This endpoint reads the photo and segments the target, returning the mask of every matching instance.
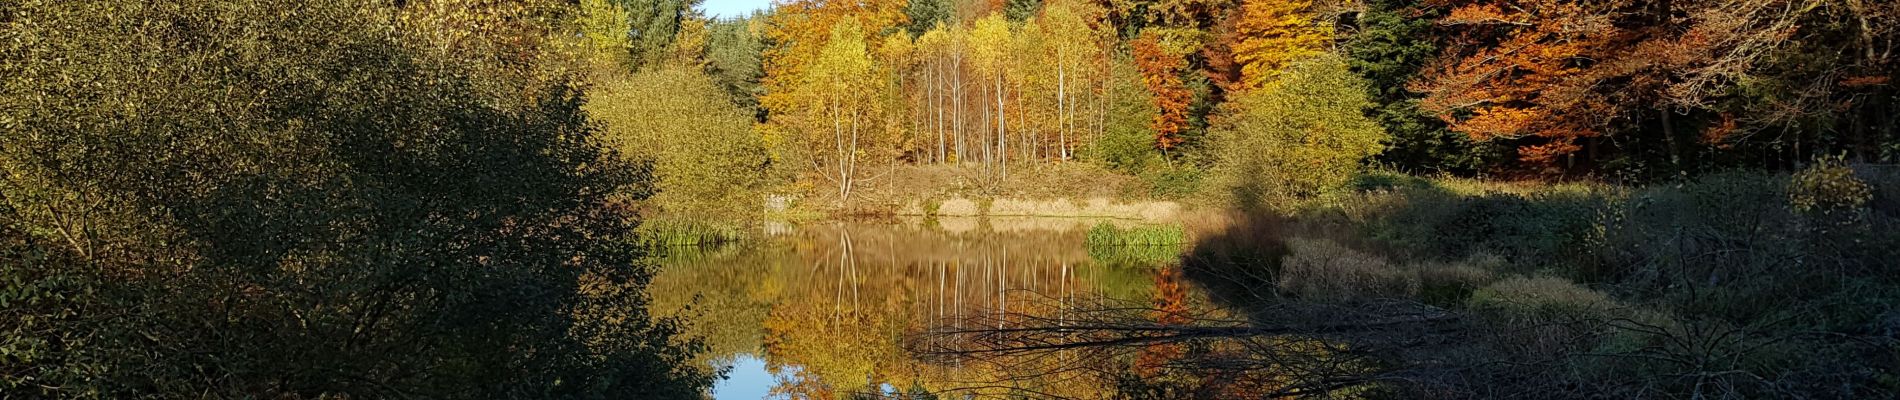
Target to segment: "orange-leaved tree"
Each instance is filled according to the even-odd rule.
[[[1500,139],[1539,138],[1520,147],[1521,158],[1530,162],[1549,162],[1579,149],[1578,139],[1601,135],[1616,107],[1587,87],[1577,85],[1589,64],[1591,49],[1610,44],[1618,35],[1619,28],[1610,23],[1609,6],[1589,6],[1566,0],[1521,0],[1489,1],[1460,1],[1440,23],[1465,27],[1447,50],[1447,62],[1431,70],[1415,85],[1428,96],[1421,106],[1451,123],[1451,128],[1481,141]]]
[[[1581,1],[1577,0],[1438,0],[1436,5],[1450,9],[1439,24],[1458,28],[1449,39],[1442,63],[1429,69],[1412,87],[1429,96],[1420,105],[1449,122],[1451,128],[1479,140],[1510,140],[1519,145],[1522,160],[1546,166],[1583,148],[1587,138],[1620,134],[1659,135],[1673,167],[1680,169],[1689,135],[1678,135],[1672,116],[1698,113],[1709,119],[1733,117],[1722,103],[1753,102],[1755,125],[1790,124],[1789,120],[1827,112],[1826,99],[1856,69],[1878,71],[1857,65],[1833,65],[1811,76],[1791,76],[1776,71],[1806,69],[1808,62],[1787,60],[1826,58],[1819,54],[1799,54],[1805,42],[1881,32],[1884,13],[1850,0],[1844,7],[1830,7],[1831,2],[1784,0]],[[1711,124],[1704,141],[1718,141],[1733,128],[1729,120]],[[1873,40],[1838,40],[1841,52],[1867,48]],[[1793,93],[1774,93],[1774,87],[1806,88]]]
[[[1155,147],[1165,152],[1174,148],[1183,141],[1181,134],[1188,129],[1189,108],[1194,96],[1193,92],[1183,81],[1181,74],[1186,67],[1184,54],[1172,49],[1155,30],[1145,31],[1130,43],[1136,64],[1140,72],[1144,86],[1152,93],[1155,105],[1159,112],[1154,118],[1151,125],[1155,136]]]

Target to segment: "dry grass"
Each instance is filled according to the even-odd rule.
[[[1339,301],[1378,298],[1403,298],[1417,294],[1421,286],[1418,276],[1410,271],[1396,267],[1384,258],[1351,249],[1329,240],[1291,238],[1286,241],[1290,252],[1282,261],[1278,285],[1282,292],[1303,299],[1329,301]]]
[[[843,214],[898,214],[936,214],[936,207],[951,206],[956,208],[941,211],[945,215],[977,215],[968,211],[969,205],[980,211],[990,209],[986,199],[1012,199],[1017,200],[1106,199],[1129,202],[1155,199],[1139,179],[1087,163],[1069,162],[1050,164],[1011,164],[1006,180],[996,169],[987,169],[980,165],[946,165],[900,166],[873,173],[874,178],[860,181],[849,202],[841,204],[833,188],[815,187],[807,191],[803,204],[810,207]],[[945,204],[951,199],[971,199],[967,204]]]

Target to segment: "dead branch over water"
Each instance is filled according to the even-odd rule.
[[[1384,365],[1396,351],[1414,351],[1422,345],[1453,342],[1450,337],[1459,331],[1458,316],[1437,308],[1411,302],[1391,301],[1352,305],[1288,304],[1264,307],[1250,319],[1206,311],[1189,313],[1133,302],[1105,300],[1065,304],[1025,292],[1025,300],[1049,305],[1038,311],[1016,311],[944,321],[941,327],[913,336],[906,345],[930,361],[948,364],[983,364],[1001,374],[983,382],[968,382],[952,391],[981,397],[1009,395],[1036,398],[1077,398],[1076,394],[1027,386],[1020,382],[1043,382],[1043,386],[1067,384],[1113,386],[1115,396],[1178,398],[1270,398],[1322,395],[1380,380],[1403,379],[1412,370]]]

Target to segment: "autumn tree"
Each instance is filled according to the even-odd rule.
[[[1124,37],[1130,36],[1143,29],[1154,27],[1186,29],[1205,31],[1213,27],[1226,12],[1229,1],[1221,0],[1103,0],[1102,3],[1107,12],[1107,20],[1123,31]]]
[[[1694,139],[1683,130],[1695,122],[1678,119],[1686,115],[1707,119],[1725,109],[1717,104],[1755,90],[1761,74],[1795,65],[1773,62],[1806,42],[1803,38],[1852,37],[1885,29],[1867,21],[1889,18],[1875,8],[1854,6],[1860,2],[1801,2],[1773,0],[1734,2],[1702,1],[1651,2],[1630,0],[1603,2],[1530,0],[1522,1],[1453,1],[1439,24],[1461,28],[1453,46],[1447,47],[1443,63],[1421,79],[1416,87],[1429,94],[1422,106],[1449,121],[1452,129],[1478,140],[1509,140],[1518,145],[1522,160],[1548,167],[1604,137],[1619,134],[1624,151],[1632,153],[1659,148],[1664,171],[1688,170]],[[1796,93],[1835,93],[1826,87],[1845,87],[1854,64],[1847,68],[1816,74],[1780,75],[1792,90],[1752,107],[1751,116],[1796,116],[1819,111],[1832,95],[1805,96]],[[1843,40],[1840,45],[1855,49],[1868,48],[1868,40]],[[1795,119],[1765,120],[1759,126],[1783,126]]]
[[[1073,144],[1079,140],[1081,120],[1088,117],[1081,112],[1087,102],[1083,94],[1090,93],[1096,82],[1103,80],[1103,71],[1100,66],[1106,53],[1102,43],[1110,38],[1090,21],[1103,13],[1092,4],[1077,0],[1051,0],[1044,5],[1042,16],[1036,19],[1035,28],[1042,33],[1044,44],[1041,48],[1044,62],[1042,70],[1053,64],[1055,109],[1059,159],[1069,159],[1073,153]]]
[[[1003,15],[992,14],[977,21],[970,33],[971,49],[974,70],[981,76],[992,83],[989,89],[994,99],[994,119],[996,161],[1003,175],[1007,177],[1008,125],[1005,99],[1007,92],[1004,83],[1005,76],[1011,71],[1012,48],[1012,31]]]
[[[863,50],[868,60],[875,33],[898,26],[904,21],[901,2],[889,0],[859,2],[792,1],[776,5],[767,22],[764,37],[770,44],[763,53],[763,95],[758,99],[768,117],[760,129],[773,151],[777,165],[798,169],[817,168],[809,159],[792,160],[804,156],[798,152],[804,140],[833,130],[823,105],[837,103],[812,97],[825,93],[812,87],[824,80],[812,80],[814,76],[832,73],[814,70],[820,57],[831,47],[849,45],[836,40],[839,28],[848,23],[855,27],[849,30],[858,36],[843,39],[857,42],[856,48]],[[864,93],[846,93],[841,95],[856,95]],[[834,172],[831,182],[836,184]],[[833,52],[851,52],[847,49]]]
[[[633,52],[633,42],[628,35],[631,31],[630,14],[610,0],[582,0],[574,17],[575,28],[579,31],[573,46],[581,58],[599,73],[614,73],[633,70],[634,65]]]
[[[1187,88],[1181,76],[1187,66],[1183,57],[1186,50],[1179,43],[1167,40],[1155,30],[1145,32],[1130,43],[1135,62],[1141,74],[1143,83],[1153,95],[1154,106],[1158,111],[1151,124],[1154,138],[1154,147],[1165,152],[1172,149],[1184,141],[1181,136],[1189,127],[1189,108],[1194,97],[1193,91]]]
[[[1248,92],[1223,106],[1212,128],[1212,146],[1216,155],[1215,180],[1237,206],[1247,209],[1280,206],[1279,201],[1316,196],[1343,185],[1358,168],[1362,161],[1383,149],[1388,136],[1379,125],[1363,113],[1373,106],[1363,80],[1349,70],[1341,56],[1329,54],[1296,62],[1284,71],[1281,78],[1258,90]]]
[[[1420,0],[1380,0],[1367,2],[1366,9],[1358,15],[1355,28],[1340,46],[1355,71],[1365,78],[1377,105],[1371,112],[1394,138],[1389,148],[1377,157],[1381,162],[1399,169],[1426,173],[1445,172],[1471,175],[1498,162],[1505,154],[1496,143],[1477,143],[1467,135],[1448,129],[1444,121],[1420,109],[1419,104],[1423,94],[1409,90],[1408,85],[1438,54],[1442,45],[1441,33],[1434,28],[1442,10],[1426,6]]]
[[[1234,59],[1239,66],[1241,88],[1257,88],[1269,81],[1291,62],[1315,56],[1326,49],[1333,35],[1330,22],[1316,14],[1310,0],[1244,0],[1235,15],[1233,29],[1222,39],[1230,43]]]
[[[1609,5],[1588,6],[1560,0],[1534,0],[1528,4],[1473,3],[1455,8],[1440,22],[1444,24],[1495,27],[1488,30],[1473,30],[1458,41],[1483,43],[1448,49],[1457,56],[1435,70],[1420,88],[1432,95],[1425,100],[1425,107],[1451,122],[1453,129],[1480,141],[1533,137],[1541,139],[1521,146],[1519,153],[1525,161],[1548,164],[1581,148],[1578,139],[1601,136],[1615,113],[1615,104],[1573,83],[1583,73],[1588,50],[1608,45],[1617,28],[1606,17]],[[1479,36],[1481,32],[1500,32],[1495,38]]]
[[[862,28],[856,20],[846,19],[834,27],[825,45],[803,69],[794,92],[784,94],[797,100],[798,107],[784,109],[776,115],[789,136],[785,138],[790,153],[783,155],[810,169],[814,176],[835,186],[838,201],[848,201],[855,184],[868,172],[862,165],[891,161],[891,135],[897,133],[884,124],[886,102],[884,98],[890,90],[891,79],[872,60],[871,51],[866,45]]]

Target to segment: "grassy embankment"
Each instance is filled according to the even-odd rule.
[[[1393,390],[1414,394],[1476,393],[1471,385],[1503,385],[1552,396],[1637,396],[1662,393],[1752,397],[1794,392],[1850,397],[1900,393],[1900,277],[1893,260],[1900,259],[1900,169],[1867,167],[1855,169],[1823,166],[1795,174],[1719,173],[1675,183],[1633,187],[1589,183],[1535,184],[1421,178],[1380,172],[1360,177],[1351,191],[1294,207],[1245,250],[1200,249],[1194,262],[1219,279],[1255,279],[1238,297],[1266,303],[1303,302],[1358,304],[1395,299],[1418,301],[1458,313],[1471,331],[1454,349],[1419,363],[1466,363],[1444,378],[1421,380]]]

